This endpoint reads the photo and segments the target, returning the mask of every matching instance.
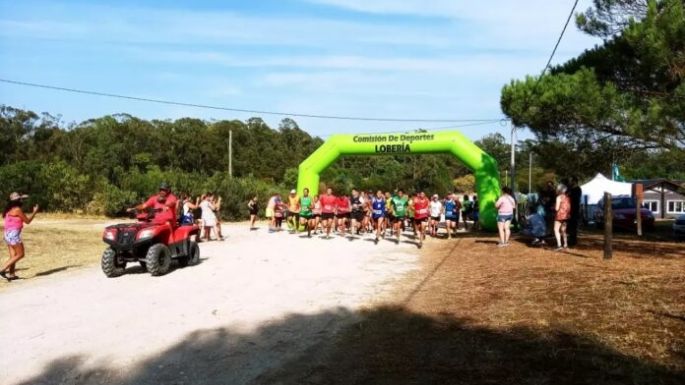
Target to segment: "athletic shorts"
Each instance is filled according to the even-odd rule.
[[[265,212],[265,216],[268,218],[272,218],[274,215],[274,210],[272,209],[267,208]]]
[[[359,222],[360,222],[364,219],[365,215],[366,214],[362,211],[353,211],[351,214],[351,218]]]
[[[400,222],[400,223],[404,221],[405,217],[402,216],[402,217],[393,216],[392,219],[393,223],[397,223]]]
[[[335,216],[335,214],[333,213],[322,213],[321,216],[322,219],[325,220],[329,220],[334,218]]]
[[[312,213],[300,213],[299,218],[304,219],[309,219],[313,217]]]
[[[501,214],[497,216],[497,222],[503,223],[507,222],[511,222],[513,219],[513,214],[501,215]]]
[[[424,217],[426,218],[414,218],[414,223],[418,225],[423,223],[428,220],[428,217]]]
[[[384,214],[372,214],[372,218],[373,220],[377,220],[385,217]]]
[[[258,210],[249,210],[249,214],[252,215],[258,215]]]
[[[431,216],[431,220],[439,222],[440,221],[440,217],[438,216]]]
[[[21,244],[22,244],[21,231],[22,230],[6,230],[4,233],[4,238],[5,242],[9,245],[14,246]]]
[[[458,221],[458,217],[452,216],[446,216],[445,219],[447,221],[452,221],[454,222]]]
[[[348,219],[352,216],[351,215],[350,213],[343,213],[339,214],[336,214],[336,218],[341,219]]]

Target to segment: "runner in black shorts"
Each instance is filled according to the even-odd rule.
[[[326,238],[330,238],[330,233],[335,221],[335,212],[337,204],[337,198],[334,196],[331,188],[327,188],[326,194],[322,195],[319,199],[321,203],[322,211],[321,217],[323,226],[326,232]]]
[[[357,189],[352,189],[352,196],[350,200],[351,206],[351,218],[352,222],[351,225],[353,233],[360,234],[361,229],[363,225],[365,216],[364,207],[363,201]]]
[[[405,218],[407,213],[408,203],[408,197],[404,195],[404,191],[400,189],[395,196],[391,198],[391,203],[393,215],[392,221],[393,225],[393,229],[397,238],[397,244],[401,243],[400,242],[400,238]]]

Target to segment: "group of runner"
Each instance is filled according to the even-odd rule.
[[[417,237],[419,248],[423,244],[427,233],[434,237],[438,235],[438,226],[444,214],[448,238],[455,236],[458,229],[462,210],[465,228],[467,215],[476,225],[478,221],[476,196],[473,201],[465,194],[463,204],[455,194],[450,194],[442,200],[435,194],[429,199],[423,191],[413,194],[407,194],[401,189],[392,193],[379,190],[374,193],[370,191],[364,192],[353,188],[350,195],[344,193],[336,196],[331,188],[319,196],[311,196],[306,187],[300,197],[295,190],[291,191],[286,202],[281,200],[277,195],[272,196],[267,207],[266,213],[271,222],[270,229],[275,230],[279,224],[277,218],[285,218],[291,229],[303,229],[311,237],[312,232],[319,230],[329,238],[334,231],[340,234],[350,233],[360,235],[364,233],[374,233],[376,243],[389,231],[399,244],[402,232],[408,228],[412,229]]]

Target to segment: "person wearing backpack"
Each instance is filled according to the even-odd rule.
[[[556,189],[557,193],[555,208],[554,232],[557,243],[556,251],[560,251],[568,248],[567,223],[571,214],[571,204],[569,196],[567,194],[567,187],[563,184],[559,184]]]

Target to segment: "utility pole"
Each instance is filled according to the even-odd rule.
[[[612,195],[608,192],[604,192],[604,231],[604,254],[603,259],[606,260],[611,259],[613,255],[613,220],[612,199]]]
[[[228,150],[228,158],[229,156],[228,163],[228,171],[229,177],[232,177],[232,130],[229,130]]]
[[[515,195],[516,190],[515,181],[515,174],[516,176],[515,167],[515,131],[516,129],[512,122],[511,135],[511,152],[510,175],[511,180],[510,184],[510,188]]]

